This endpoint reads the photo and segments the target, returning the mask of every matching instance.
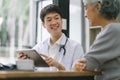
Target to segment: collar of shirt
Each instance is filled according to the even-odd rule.
[[[56,44],[51,45],[50,41],[50,37],[48,40],[48,46],[49,56],[53,58],[58,54],[55,53],[59,53],[59,49],[61,45],[64,45],[66,40],[66,37],[63,33],[62,36],[54,43]]]
[[[48,40],[48,46],[52,46],[57,44],[58,45],[64,45],[66,40],[66,38],[65,34],[62,33],[62,36],[52,45],[50,41],[50,37]]]

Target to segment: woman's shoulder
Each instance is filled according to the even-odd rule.
[[[120,32],[120,23],[110,23],[112,24],[108,24],[106,29],[109,31],[111,31],[117,33],[115,32]]]

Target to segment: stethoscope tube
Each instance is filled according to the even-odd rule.
[[[64,50],[63,55],[67,54],[66,53],[66,51],[65,47],[68,40],[68,38],[66,38],[65,44],[60,46],[59,51],[60,53],[62,49]]]

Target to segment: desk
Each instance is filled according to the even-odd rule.
[[[62,71],[49,71],[41,72],[27,71],[0,71],[0,80],[27,80],[25,79],[30,80],[94,80],[93,77],[94,79],[94,75],[99,75],[99,73],[91,72],[76,72]]]

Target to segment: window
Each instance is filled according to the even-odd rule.
[[[46,29],[44,28],[41,22],[40,17],[40,12],[42,8],[49,4],[53,3],[53,1],[51,0],[45,0],[38,2],[38,6],[37,15],[37,42],[45,40],[46,38],[50,36]]]
[[[33,0],[0,0],[0,63],[14,63],[15,61],[16,56],[16,52],[15,52],[17,49],[30,48],[33,46],[30,46],[30,37],[33,36],[29,34],[33,32],[30,32],[30,31],[33,26],[31,28],[30,22],[30,18],[31,20],[30,15],[31,7],[29,6],[32,6],[31,3]]]

